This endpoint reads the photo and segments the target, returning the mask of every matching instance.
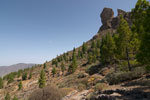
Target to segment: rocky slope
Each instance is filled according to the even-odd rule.
[[[130,26],[132,25],[131,18],[131,13],[118,9],[118,16],[114,17],[114,13],[112,9],[108,8],[104,8],[100,16],[103,24],[100,28],[97,34],[90,40],[85,43],[87,46],[87,52],[81,57],[77,57],[77,67],[76,71],[72,74],[68,73],[68,71],[69,67],[72,62],[72,59],[73,51],[70,51],[66,53],[59,56],[51,61],[47,62],[46,63],[41,65],[37,65],[31,69],[26,70],[24,71],[28,73],[32,72],[32,78],[26,80],[22,80],[21,76],[19,77],[15,77],[14,82],[7,84],[7,81],[4,82],[5,84],[3,89],[0,89],[0,100],[3,100],[7,92],[8,93],[13,97],[16,96],[21,100],[41,100],[41,98],[45,98],[42,100],[49,100],[49,99],[45,97],[48,97],[53,94],[51,93],[52,91],[54,95],[59,94],[57,90],[56,94],[55,91],[48,88],[49,86],[58,87],[64,94],[62,100],[142,100],[144,97],[144,100],[150,100],[150,96],[149,98],[150,93],[149,89],[150,85],[150,80],[147,76],[147,74],[143,68],[136,68],[131,72],[120,72],[118,73],[115,68],[116,68],[116,64],[111,64],[106,66],[102,66],[98,59],[99,55],[97,55],[97,57],[96,62],[92,63],[88,63],[88,53],[92,51],[92,50],[91,46],[93,41],[101,40],[103,36],[107,34],[108,33],[115,34],[120,20],[119,16],[122,15],[128,22]],[[38,84],[39,76],[40,78],[40,73],[42,69],[44,69],[46,76],[46,88],[39,90]],[[112,85],[107,82],[111,80],[112,81],[116,79],[115,77],[121,77],[121,82],[116,85],[112,84]],[[82,50],[82,46],[75,49],[74,52],[78,55],[80,50]],[[18,85],[21,80],[24,87],[20,90],[18,90]],[[63,73],[61,70],[62,62],[66,68],[65,69]],[[52,74],[52,69],[55,67],[57,71],[55,75]],[[30,99],[30,98],[34,98],[35,99]],[[98,48],[98,52],[100,51]],[[53,61],[57,61],[57,65],[56,62]]]

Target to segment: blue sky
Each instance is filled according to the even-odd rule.
[[[73,47],[77,47],[81,45],[85,41],[89,40],[96,34],[98,30],[101,25],[100,14],[103,8],[106,7],[113,8],[116,16],[116,12],[117,8],[122,9],[126,11],[130,11],[134,6],[137,0],[0,0],[0,66],[5,65],[9,65],[19,63],[42,63],[50,60],[58,55],[62,53],[73,49]]]

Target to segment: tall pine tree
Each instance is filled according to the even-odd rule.
[[[117,30],[118,36],[118,38],[116,42],[117,50],[117,55],[118,59],[122,60],[126,60],[128,64],[128,70],[131,71],[131,66],[130,61],[133,57],[134,59],[134,57],[136,53],[135,51],[137,50],[134,50],[139,48],[137,47],[139,42],[137,38],[137,34],[131,31],[130,26],[129,28],[128,22],[122,17],[124,16],[120,16],[120,22],[119,26]]]
[[[104,64],[108,63],[112,63],[115,58],[115,53],[114,52],[116,48],[115,43],[111,35],[108,33],[109,34],[105,34],[107,35],[103,37],[102,40],[100,54],[101,52],[101,60],[100,61]]]
[[[150,16],[149,18],[150,14],[150,6],[148,10],[147,8],[147,13],[145,14],[147,14],[145,18],[143,26],[144,26],[144,34],[142,36],[140,48],[139,54],[138,52],[137,57],[138,61],[142,63],[142,64],[146,64],[150,66]]]
[[[45,87],[46,83],[46,78],[44,70],[42,70],[40,74],[39,83],[39,88],[41,88]]]

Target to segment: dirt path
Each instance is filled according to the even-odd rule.
[[[76,91],[71,92],[69,95],[65,96],[62,100],[85,100],[85,98],[89,92],[89,90],[84,90],[80,92],[79,92],[75,90]]]

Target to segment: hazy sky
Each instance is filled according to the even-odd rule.
[[[5,65],[9,65],[17,63],[42,63],[48,60],[48,61],[60,54],[67,51],[79,46],[84,42],[92,38],[96,34],[98,30],[101,25],[100,14],[104,7],[110,7],[115,11],[115,15],[117,15],[116,11],[117,7],[126,11],[130,11],[131,8],[133,8],[137,0],[0,0],[0,66]]]

